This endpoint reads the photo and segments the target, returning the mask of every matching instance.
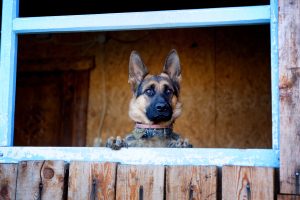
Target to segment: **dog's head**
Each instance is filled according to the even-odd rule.
[[[129,69],[129,80],[133,93],[133,97],[130,103],[129,111],[129,115],[133,121],[146,124],[152,124],[169,125],[173,123],[176,118],[181,114],[181,104],[179,100],[181,73],[181,71],[179,58],[176,50],[171,50],[167,57],[161,75],[150,75],[147,68],[139,55],[136,51],[133,51],[130,56]]]

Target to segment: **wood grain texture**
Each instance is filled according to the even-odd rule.
[[[79,70],[86,70],[91,69],[95,66],[93,57],[76,57],[70,58],[72,57],[68,57],[64,58],[60,58],[34,59],[35,58],[29,59],[21,59],[18,65],[18,72],[29,72],[37,71],[35,72],[47,71],[51,72],[52,71],[58,71]]]
[[[84,162],[79,162],[75,161],[70,163],[69,180],[68,195],[68,199],[72,200],[79,199],[77,200],[84,199],[93,199],[110,200],[115,199],[115,191],[116,167],[116,163],[106,163]]]
[[[44,161],[41,171],[41,180],[42,186],[41,199],[46,200],[63,199],[64,195],[65,187],[67,187],[65,184],[66,167],[66,163],[63,161]]]
[[[254,200],[260,199],[267,200],[274,200],[274,168],[252,167],[228,166],[224,166],[222,169],[222,200],[231,200],[236,199],[243,200],[241,199]]]
[[[19,163],[18,168],[17,186],[16,199],[25,199],[23,200],[32,199],[43,199],[48,200],[59,199],[63,199],[64,185],[65,170],[65,166],[66,166],[64,161],[23,161]]]
[[[300,196],[292,195],[278,195],[277,198],[277,200],[300,200]]]
[[[27,72],[18,73],[15,120],[15,134],[14,145],[21,146],[84,146],[86,133],[87,113],[89,78],[89,70],[71,71],[54,71],[41,72],[31,71],[26,68]],[[26,95],[26,101],[23,100]],[[71,61],[70,65],[74,64]]]
[[[137,166],[133,165],[119,165],[117,172],[117,179],[116,200],[128,200],[126,199],[134,200],[140,200],[144,199],[161,200],[164,198],[164,166],[160,166],[140,165]]]
[[[279,47],[279,81],[280,103],[280,180],[280,193],[293,194],[300,194],[300,158],[299,160],[300,152],[300,73],[300,25],[300,0],[291,0],[287,1],[283,0],[279,0],[279,23],[278,27],[279,31],[278,35],[279,39],[278,43]]]
[[[269,35],[269,27],[259,26],[252,26],[247,28],[241,27],[233,27],[218,29],[216,31],[216,60],[216,75],[215,79],[216,83],[215,93],[216,119],[215,126],[216,142],[215,147],[240,148],[272,148],[272,139],[271,104],[271,92],[270,49],[269,44],[270,38],[265,35]]]
[[[14,146],[54,146],[55,143],[58,146],[64,134],[60,134],[61,124],[63,116],[62,117],[61,93],[63,85],[60,75],[50,74],[21,74],[19,72],[16,87],[17,94],[16,95],[15,113],[14,132]],[[26,101],[23,100],[26,96]]]
[[[203,200],[203,199],[210,200],[217,199],[217,167],[213,166],[167,166],[166,169],[166,200],[180,199],[184,199]]]
[[[0,164],[0,199],[7,200],[14,200],[15,198],[17,179],[17,168],[18,170],[17,164]]]
[[[21,161],[18,165],[17,189],[16,195],[16,199],[24,200],[33,199],[39,199],[41,196],[42,187],[41,186],[41,172],[44,161]]]

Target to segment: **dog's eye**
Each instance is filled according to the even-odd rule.
[[[165,93],[168,95],[174,94],[172,93],[174,92],[170,89],[166,89]]]
[[[144,91],[146,92],[145,93],[149,96],[154,96],[155,93],[153,89],[148,89]]]

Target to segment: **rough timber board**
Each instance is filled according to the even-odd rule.
[[[230,166],[224,166],[222,169],[222,200],[244,199],[253,200],[259,199],[268,200],[274,200],[274,168],[252,167]]]
[[[0,199],[9,200],[15,199],[16,186],[17,174],[17,164],[0,164]]]
[[[17,189],[16,194],[16,199],[25,199],[23,200],[32,199],[43,199],[47,200],[58,199],[62,199],[63,197],[64,186],[65,168],[65,161],[21,161],[18,165]]]
[[[16,194],[16,199],[24,200],[29,199],[37,199],[41,197],[41,190],[40,186],[41,180],[40,174],[41,176],[41,171],[44,161],[21,161],[18,165],[17,189]]]
[[[63,199],[65,194],[64,193],[66,185],[65,186],[66,164],[64,161],[44,161],[43,165],[41,169],[41,174],[40,174],[42,185],[41,199],[46,200]]]
[[[278,195],[277,198],[277,200],[300,200],[300,196],[292,195]]]
[[[280,193],[287,194],[300,194],[299,178],[300,168],[300,133],[299,135],[300,127],[300,53],[299,49],[300,45],[300,0],[279,0],[279,23],[278,27],[279,61],[279,69],[280,109],[280,185]]]
[[[217,199],[217,167],[213,166],[166,166],[166,200],[179,199],[188,199],[199,200],[203,199],[210,200]]]
[[[117,175],[117,179],[116,200],[123,200],[127,199],[134,200],[150,199],[155,200],[163,200],[164,194],[164,166],[160,165],[161,166],[147,165],[118,165]]]
[[[69,174],[68,200],[72,200],[79,199],[77,200],[86,199],[96,199],[111,200],[115,199],[116,163],[106,163],[88,162],[84,162],[74,161],[70,163]]]

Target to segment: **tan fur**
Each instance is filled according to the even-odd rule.
[[[146,113],[146,107],[149,105],[149,101],[147,101],[147,97],[143,95],[142,95],[137,98],[133,97],[130,102],[129,107],[129,115],[130,117],[133,121],[147,124],[151,124],[154,122],[152,122],[147,118]]]
[[[172,88],[173,89],[174,89],[170,83],[170,82],[163,80],[159,82],[158,82],[151,80],[150,81],[146,83],[143,87],[143,91],[145,90],[152,85],[154,85],[157,91],[162,92],[164,88],[166,85]]]
[[[181,115],[182,109],[182,104],[175,95],[174,97],[173,95],[172,102],[172,106],[173,110],[172,121],[174,121]]]

